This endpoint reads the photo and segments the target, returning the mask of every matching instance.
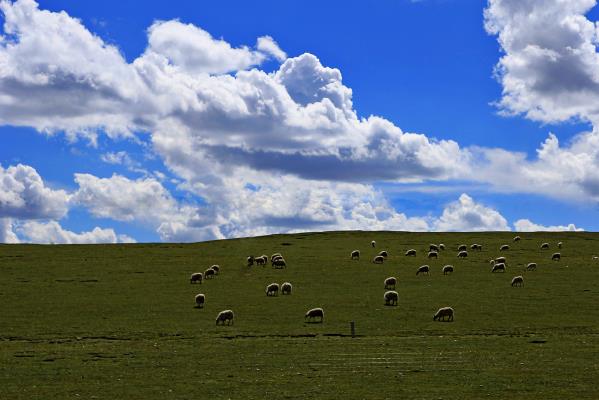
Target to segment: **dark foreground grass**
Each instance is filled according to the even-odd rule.
[[[130,399],[279,399],[284,398],[429,399],[599,399],[599,261],[592,261],[592,255],[599,255],[599,235],[586,233],[523,234],[521,243],[511,243],[512,233],[442,234],[340,232],[334,233],[285,235],[184,245],[175,244],[88,246],[0,245],[0,399],[64,399],[69,398]],[[244,266],[245,256],[282,252],[289,266],[286,270]],[[398,277],[399,307],[383,306],[383,279],[391,274]],[[189,285],[189,273],[203,270],[214,263],[221,266],[221,275],[201,285]],[[499,245],[509,243],[507,273],[491,274],[488,259],[500,255]],[[292,296],[265,297],[267,283],[291,281],[295,288]],[[454,323],[432,322],[432,313],[445,304],[455,308]],[[325,308],[324,324],[303,323],[306,309],[318,306]],[[470,252],[467,260],[456,259],[458,243],[483,243],[483,252]],[[233,326],[215,326],[216,313],[230,307],[237,314]],[[425,259],[427,244],[440,242],[448,246],[437,261]],[[384,266],[369,263],[373,255],[384,248],[391,254]],[[200,291],[207,296],[205,309],[194,309],[193,298]],[[564,242],[561,262],[550,261],[558,240]],[[431,264],[431,276],[415,276],[418,265]],[[511,288],[511,277],[524,274],[524,288]],[[456,266],[453,276],[443,276],[440,268],[447,263]],[[350,261],[349,251],[361,249],[362,261]],[[419,250],[416,258],[402,256],[408,247]],[[535,272],[524,271],[528,261],[540,264]],[[349,321],[355,321],[357,338],[349,336]],[[545,240],[552,244],[548,252],[538,249]],[[378,248],[369,248],[374,238]]]

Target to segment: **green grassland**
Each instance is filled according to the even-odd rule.
[[[512,243],[513,233],[330,232],[272,236],[189,244],[76,245],[0,245],[0,399],[400,399],[599,399],[599,262],[591,257],[599,254],[599,233],[522,233],[522,242]],[[282,252],[289,266],[285,269],[245,265],[246,256]],[[383,306],[383,280],[388,276],[398,277],[399,306]],[[189,283],[189,274],[219,263],[221,275],[200,285]],[[265,288],[268,283],[290,281],[295,291],[289,296],[266,297]],[[432,322],[433,313],[441,306],[453,306],[455,322]],[[304,313],[311,307],[324,307],[325,323],[304,323]],[[489,260],[502,254],[508,258],[507,273],[491,273]],[[215,326],[217,312],[229,308],[235,311],[234,325]],[[482,243],[483,251],[469,251],[469,258],[457,260],[457,245]],[[427,260],[428,243],[445,243],[438,260]],[[371,264],[372,256],[384,248],[390,255],[383,265]],[[561,262],[550,261],[558,240],[564,243]],[[207,301],[203,309],[194,308],[194,295],[204,292]],[[514,275],[524,275],[524,287],[512,289],[510,281]],[[431,265],[431,276],[415,276],[421,264]],[[443,276],[440,268],[448,263],[456,266],[453,275]],[[350,251],[358,248],[362,253],[361,261],[350,261]],[[357,337],[350,337],[349,321],[355,321]],[[536,271],[524,271],[527,262],[539,263]],[[418,257],[404,257],[408,248],[418,249]],[[498,252],[503,243],[510,243],[510,251]],[[550,250],[540,250],[541,242],[551,243]],[[370,248],[370,240],[377,240],[377,248]]]

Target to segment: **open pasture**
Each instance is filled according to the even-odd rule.
[[[599,271],[599,235],[591,233],[522,233],[520,242],[513,242],[514,233],[331,232],[282,235],[191,244],[75,245],[0,245],[0,399],[126,398],[131,399],[225,399],[336,398],[382,399],[386,398],[437,399],[532,399],[597,398],[596,382],[599,377]],[[279,252],[284,256],[288,268],[274,269],[269,265],[247,267],[246,257]],[[384,306],[384,279],[397,276],[398,306]],[[190,284],[190,273],[203,271],[217,263],[221,273],[201,284]],[[268,283],[292,282],[292,295],[265,296]],[[433,314],[443,305],[455,308],[454,322],[433,322]],[[216,314],[225,309],[234,310],[235,318],[232,326],[215,326]],[[321,306],[325,313],[323,324],[303,321],[306,310]],[[507,258],[506,273],[491,273],[490,259],[501,256]],[[436,258],[426,258],[430,244],[446,244]],[[381,249],[390,252],[383,264],[371,263]],[[457,258],[459,244],[468,244],[468,258]],[[197,293],[205,293],[204,308],[194,308]],[[522,274],[523,287],[511,287],[511,279]],[[430,275],[415,274],[419,266],[429,264]],[[359,248],[361,260],[351,260],[350,252]],[[455,272],[443,275],[442,267],[452,264]],[[406,249],[417,249],[416,257],[404,256]],[[350,336],[350,321],[355,321],[356,337]],[[525,270],[530,261],[538,264],[536,271]],[[554,252],[561,252],[561,261],[551,261]],[[481,251],[469,249],[474,242],[483,246]],[[551,248],[541,251],[542,242],[548,242]],[[502,244],[509,244],[510,250],[499,251]]]

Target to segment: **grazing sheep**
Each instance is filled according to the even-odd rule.
[[[561,241],[557,243],[558,248],[560,248],[561,250],[563,243]]]
[[[429,244],[429,251],[439,251],[439,247],[437,245],[433,244]]]
[[[521,239],[521,237],[519,236],[515,236],[513,239],[514,242],[519,242]]]
[[[549,249],[549,243],[545,242],[546,243],[542,243],[541,248],[542,249]]]
[[[416,273],[416,275],[419,275],[420,273],[424,274],[425,272],[428,276],[430,273],[430,269],[429,265],[423,265],[419,267]]]
[[[255,260],[253,256],[249,256],[248,258],[247,256],[247,264],[248,268],[249,266],[253,266],[254,262],[254,260]]]
[[[263,255],[263,256],[255,258],[256,265],[260,265],[265,266],[268,259],[268,257]]]
[[[496,263],[492,268],[492,273],[497,272],[505,272],[506,267],[504,263]]]
[[[441,250],[445,250],[445,245],[441,243],[442,244],[439,244],[440,251]]]
[[[389,277],[384,280],[384,288],[387,289],[395,289],[396,284],[397,282],[397,278],[395,277]]]
[[[285,260],[281,257],[279,258],[277,258],[273,261],[272,266],[277,269],[279,269],[286,268],[286,264]]]
[[[359,250],[355,250],[351,252],[351,259],[353,260],[355,259],[359,260],[360,256],[360,252]]]
[[[498,257],[495,259],[495,263],[502,263],[507,264],[506,257]]]
[[[384,257],[382,255],[378,255],[373,258],[372,262],[376,264],[382,264],[384,261]]]
[[[435,313],[433,317],[433,321],[437,320],[440,321],[445,321],[445,317],[449,318],[446,320],[451,321],[453,321],[454,317],[454,310],[450,307],[444,307],[442,308],[441,308]]]
[[[205,280],[206,279],[210,279],[214,278],[215,274],[215,271],[213,269],[209,268],[204,273]]]
[[[454,269],[455,268],[451,265],[445,265],[442,269],[443,274],[446,275],[452,273],[453,273]]]
[[[397,305],[398,301],[398,293],[395,291],[391,290],[384,292],[384,297],[385,305]]]
[[[554,253],[552,256],[552,261],[560,261],[561,257],[561,254],[559,253]]]
[[[203,308],[203,306],[205,302],[205,295],[203,294],[197,294],[195,297],[195,303],[197,308]]]
[[[190,277],[190,283],[193,283],[198,282],[201,284],[203,280],[203,274],[200,272],[195,272],[197,273],[192,273]]]
[[[284,295],[290,295],[292,291],[292,284],[288,282],[284,282],[281,286],[281,294]]]
[[[531,271],[536,270],[537,266],[537,264],[533,262],[532,263],[528,263],[526,269],[527,271]]]
[[[277,257],[282,257],[281,253],[276,253],[272,254],[270,260],[271,260],[271,264]]]
[[[482,251],[482,245],[478,244],[473,244],[470,246],[471,250],[475,250]]]
[[[388,252],[384,250],[382,252],[381,250],[378,254],[379,256],[383,256],[385,258],[389,257],[388,256]]]
[[[500,251],[506,251],[510,249],[510,246],[506,244],[505,244],[500,247]]]
[[[417,254],[415,249],[410,249],[406,251],[405,256],[416,256],[416,254]]]
[[[521,276],[516,276],[512,279],[511,284],[512,287],[516,286],[520,286],[520,288],[523,284],[523,277]]]
[[[234,314],[232,310],[224,310],[219,313],[216,318],[216,325],[218,325],[221,321],[223,326],[224,325],[226,320],[227,322],[228,320],[228,325],[230,325],[234,323]]]
[[[459,244],[458,251],[466,251],[467,249],[467,245],[463,244],[461,244],[460,246]]]
[[[266,288],[266,295],[269,296],[277,296],[279,291],[279,284],[277,283],[270,283]]]
[[[373,249],[376,245],[376,243],[373,239],[373,241],[371,241],[371,247],[373,247]]]
[[[305,319],[311,320],[317,317],[320,317],[320,321],[322,324],[324,317],[324,312],[322,308],[315,308],[308,310],[305,315]]]
[[[595,260],[599,260],[599,256],[593,256],[592,259]]]
[[[214,265],[209,268],[213,270],[215,275],[218,275],[220,271],[220,266],[218,265]]]
[[[434,258],[438,259],[438,252],[434,251],[429,251],[428,256],[428,258]]]
[[[468,256],[468,255],[467,251],[463,250],[464,251],[460,251],[457,256],[459,258],[467,258]]]

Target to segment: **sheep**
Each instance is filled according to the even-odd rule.
[[[395,289],[396,284],[397,282],[397,278],[395,277],[389,277],[384,280],[384,289]]]
[[[320,321],[322,324],[324,317],[324,312],[322,308],[315,308],[308,310],[305,315],[305,320],[306,318],[310,321],[317,317],[320,317]]]
[[[384,257],[380,255],[378,255],[373,258],[372,262],[376,264],[382,264],[384,261]]]
[[[439,251],[439,247],[437,245],[433,244],[429,244],[429,251]]]
[[[381,250],[378,254],[378,255],[383,257],[386,258],[388,257],[388,252],[384,250],[382,252]]]
[[[278,294],[279,288],[279,284],[277,283],[270,283],[266,288],[266,295],[269,296],[277,296]]]
[[[419,267],[416,273],[416,275],[419,275],[420,273],[424,274],[425,272],[428,276],[430,273],[430,269],[429,265],[423,265]]]
[[[504,263],[498,263],[493,266],[491,271],[492,273],[502,271],[500,272],[505,272],[506,267]]]
[[[552,261],[560,261],[561,257],[561,254],[559,253],[554,253],[552,256]]]
[[[355,250],[351,252],[351,259],[353,260],[355,259],[359,260],[360,256],[360,252],[359,250]]]
[[[196,308],[203,308],[203,306],[205,302],[205,295],[203,294],[198,294],[195,296],[195,300]]]
[[[519,236],[515,236],[513,239],[514,242],[519,242],[521,239],[521,237]]]
[[[416,256],[416,250],[414,249],[410,249],[405,252],[405,256]]]
[[[445,250],[445,245],[442,243],[440,244],[439,245],[440,250]]]
[[[446,275],[452,273],[453,273],[454,269],[455,268],[451,265],[445,265],[442,269],[443,274]]]
[[[395,291],[391,290],[384,292],[384,297],[385,305],[397,305],[398,301],[398,293]]]
[[[281,253],[276,253],[272,254],[270,258],[272,264],[272,262],[273,262],[275,258],[280,257],[282,257]]]
[[[428,258],[437,258],[438,260],[438,252],[434,251],[429,251],[428,256]]]
[[[199,272],[195,272],[197,273],[192,273],[190,277],[190,283],[194,284],[192,283],[198,282],[201,284],[204,278],[203,273]]]
[[[537,264],[533,262],[532,263],[528,263],[526,269],[528,271],[536,270],[537,266]]]
[[[220,266],[218,265],[213,265],[209,268],[213,270],[215,275],[218,275],[220,271]]]
[[[260,265],[265,266],[268,259],[268,257],[264,255],[263,256],[255,258],[256,265]]]
[[[599,260],[599,256],[592,256],[592,259],[595,260]]]
[[[467,246],[464,244],[462,244],[458,246],[458,251],[463,251],[467,250]]]
[[[498,257],[495,259],[495,263],[502,263],[507,264],[506,257]]]
[[[470,246],[471,250],[475,250],[482,251],[482,245],[478,244],[473,244]]]
[[[542,249],[549,249],[549,243],[545,242],[546,243],[542,243],[541,248]]]
[[[255,260],[253,256],[248,256],[247,259],[247,266],[250,267],[248,266],[253,266],[254,262],[254,260]]]
[[[467,258],[468,256],[468,255],[467,251],[463,250],[464,251],[460,251],[457,256],[459,258]]]
[[[561,250],[563,243],[561,241],[557,243],[558,248],[560,248]]]
[[[290,295],[292,291],[292,284],[288,282],[284,282],[281,286],[281,294],[284,295]]]
[[[511,284],[512,287],[516,286],[520,286],[520,288],[523,284],[523,277],[521,276],[516,276],[512,279]]]
[[[433,317],[433,321],[437,320],[440,321],[445,321],[445,317],[449,318],[446,320],[451,321],[453,321],[454,317],[454,312],[453,308],[449,307],[444,307],[442,308],[441,308],[435,313]]]
[[[215,271],[213,269],[209,268],[204,273],[205,279],[210,279],[214,278],[215,274]]]
[[[510,249],[510,246],[506,244],[505,244],[500,247],[500,251],[506,251]]]
[[[221,321],[223,326],[224,325],[226,320],[227,322],[228,320],[228,325],[230,325],[234,323],[234,314],[232,310],[224,310],[219,313],[216,318],[216,325],[218,325]]]
[[[277,269],[279,269],[286,268],[286,264],[285,260],[281,257],[282,258],[278,258],[273,261],[272,266]]]
[[[373,239],[373,241],[371,241],[371,247],[373,247],[373,249],[376,245],[376,243]]]

